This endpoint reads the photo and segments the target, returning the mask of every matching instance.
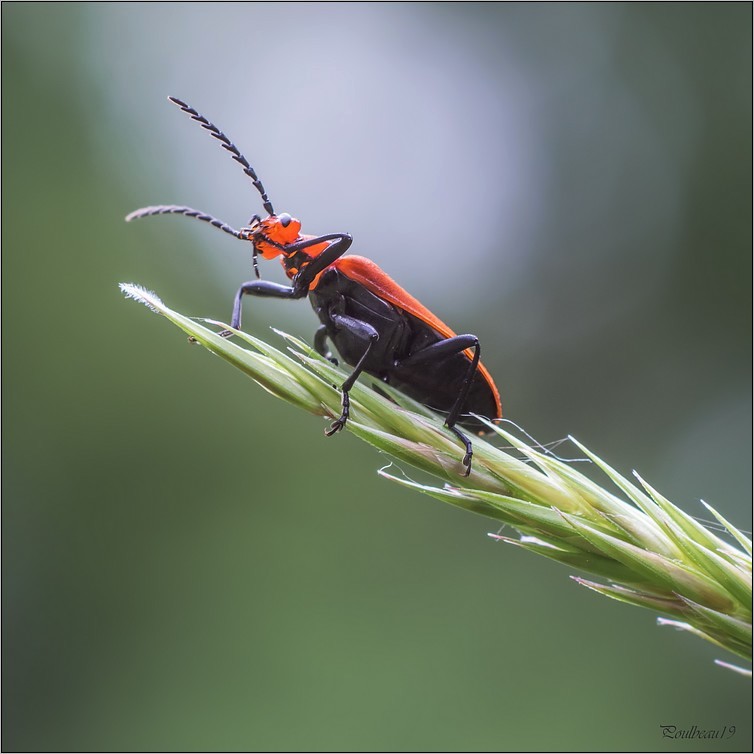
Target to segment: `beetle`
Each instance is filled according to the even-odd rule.
[[[338,363],[326,345],[329,339],[343,360],[353,369],[341,386],[341,414],[324,432],[330,436],[343,429],[348,420],[350,409],[349,392],[362,371],[372,375],[427,406],[446,414],[445,426],[464,444],[463,466],[466,477],[470,473],[473,449],[470,439],[458,428],[459,424],[482,435],[488,427],[464,411],[495,419],[503,417],[499,392],[489,372],[480,361],[480,340],[474,334],[457,334],[366,257],[345,255],[353,241],[348,233],[333,233],[317,236],[301,235],[301,222],[287,213],[277,213],[254,169],[226,135],[189,105],[174,97],[167,98],[216,139],[246,173],[261,196],[265,219],[256,214],[240,231],[206,213],[185,206],[165,205],[144,207],[127,215],[126,221],[153,215],[176,214],[199,219],[241,240],[251,242],[253,268],[257,279],[242,283],[234,297],[231,327],[240,330],[243,296],[301,299],[307,296],[321,323],[314,336],[314,349],[334,363]],[[268,259],[279,258],[291,285],[284,285],[260,279],[258,256]],[[219,334],[226,337],[234,334],[228,329]]]

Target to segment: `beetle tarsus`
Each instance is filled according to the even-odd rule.
[[[469,438],[462,432],[453,425],[445,425],[465,444],[465,454],[462,460],[462,464],[465,468],[464,476],[468,477],[470,473],[473,454],[472,444]]]
[[[350,400],[347,392],[344,391],[342,401],[342,411],[340,417],[331,424],[329,428],[324,433],[329,437],[342,430],[346,424],[350,414]]]

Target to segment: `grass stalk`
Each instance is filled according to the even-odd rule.
[[[623,496],[619,496],[550,453],[527,444],[501,426],[487,422],[492,435],[508,447],[506,451],[483,439],[475,439],[472,472],[465,478],[458,439],[444,427],[442,417],[381,383],[387,398],[359,380],[351,392],[351,416],[346,429],[383,452],[440,480],[443,485],[422,484],[385,468],[379,472],[385,479],[489,518],[518,532],[517,536],[489,535],[589,574],[590,578],[572,576],[575,582],[604,596],[670,616],[658,619],[658,624],[689,632],[750,661],[752,654],[752,541],[709,505],[703,503],[731,539],[725,539],[673,504],[640,477],[631,482],[578,442],[571,439]],[[348,375],[301,341],[276,330],[287,346],[284,352],[246,333],[235,330],[235,342],[220,337],[206,324],[229,330],[227,324],[189,318],[168,308],[156,295],[135,285],[121,284],[122,291],[168,319],[203,346],[241,370],[270,393],[316,415],[334,419],[340,414],[340,393],[336,388]],[[719,660],[721,666],[751,676],[751,671]]]

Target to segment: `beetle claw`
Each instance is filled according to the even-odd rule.
[[[329,437],[333,435],[342,430],[346,423],[347,417],[342,416],[330,425],[329,429],[325,430],[325,434]]]
[[[465,467],[465,471],[464,476],[467,477],[470,475],[471,468],[471,464],[473,453],[469,452],[465,454],[465,455],[462,461],[463,466]]]
[[[329,429],[325,430],[325,433],[328,437],[342,430],[345,426],[350,414],[350,401],[348,396],[348,392],[344,391],[342,399],[342,411],[340,417],[332,423]]]

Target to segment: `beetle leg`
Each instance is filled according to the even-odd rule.
[[[254,280],[242,284],[235,295],[231,324],[234,329],[241,329],[242,299],[244,295],[250,295],[286,299],[296,299],[304,297],[307,293],[306,289],[300,290],[296,288],[275,283],[270,281]],[[222,337],[230,337],[233,333],[229,330],[224,330],[218,334]]]
[[[401,362],[401,366],[412,366],[427,363],[471,349],[475,350],[473,356],[470,360],[468,368],[457,397],[446,418],[445,425],[464,443],[466,451],[462,463],[466,467],[465,476],[469,476],[473,453],[472,444],[468,437],[455,426],[467,397],[480,359],[480,345],[477,337],[470,334],[465,334],[446,339],[431,345],[413,354]]]
[[[469,476],[471,469],[471,463],[473,455],[473,447],[470,439],[454,425],[449,425],[446,419],[445,423],[449,430],[455,434],[465,445],[465,454],[462,460],[462,464],[465,468],[464,476]]]
[[[363,370],[366,361],[372,348],[379,338],[379,334],[372,326],[367,323],[349,316],[337,313],[332,311],[330,316],[333,323],[338,327],[347,330],[359,339],[369,341],[366,349],[355,366],[353,371],[341,386],[342,396],[342,411],[340,417],[332,423],[329,429],[325,430],[325,435],[330,436],[343,429],[349,417],[350,409],[349,391]]]
[[[304,240],[290,244],[285,247],[285,253],[289,255],[313,245],[318,245],[330,240],[329,245],[319,254],[304,266],[298,276],[295,284],[308,287],[317,275],[329,266],[346,252],[352,243],[352,238],[349,234],[335,233]]]
[[[326,338],[327,340],[327,329],[325,325],[321,325],[315,332],[314,341],[314,347],[317,352],[336,366],[338,365],[338,359],[333,357],[333,355],[327,347]]]
[[[240,329],[241,321],[242,299],[244,295],[249,295],[287,299],[296,299],[305,297],[308,293],[310,285],[316,275],[345,253],[352,243],[352,237],[347,234],[330,234],[288,245],[285,248],[286,254],[295,252],[306,247],[327,241],[331,242],[326,249],[302,269],[296,277],[292,286],[281,285],[270,281],[255,280],[243,283],[238,290],[234,299],[234,303],[231,326],[236,329]],[[222,337],[230,337],[233,333],[226,330],[219,333]]]

